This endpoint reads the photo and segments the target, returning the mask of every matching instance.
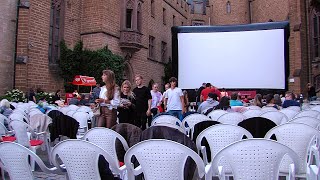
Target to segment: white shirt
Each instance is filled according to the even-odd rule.
[[[183,106],[182,108],[182,103],[180,97],[184,96],[183,95],[183,93],[181,89],[176,87],[177,88],[172,89],[170,88],[163,94],[165,94],[165,98],[167,98],[167,111],[174,110],[182,110]]]
[[[119,91],[116,90],[114,93],[114,97],[113,98],[110,102],[110,104],[107,104],[103,102],[104,103],[100,103],[100,106],[107,106],[109,110],[113,109],[117,109],[117,108],[120,104],[120,96]],[[105,99],[107,100],[108,98],[106,96],[107,90],[106,86],[102,86],[104,87],[101,87],[101,92],[100,90],[99,98]]]

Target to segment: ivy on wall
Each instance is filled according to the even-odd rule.
[[[101,75],[103,70],[108,69],[112,70],[115,73],[117,84],[121,84],[124,67],[124,58],[118,55],[113,54],[108,48],[107,46],[101,49],[94,51],[83,48],[83,44],[81,41],[76,44],[73,50],[68,48],[63,40],[60,45],[60,59],[59,66],[61,70],[61,75],[65,82],[65,92],[74,92],[72,91],[78,87],[76,87],[70,83],[76,75],[83,75],[88,76],[95,77],[97,83],[102,83]],[[90,87],[80,87],[80,92],[89,92]]]

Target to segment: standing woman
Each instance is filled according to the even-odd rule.
[[[119,91],[118,87],[115,82],[115,75],[113,71],[109,70],[104,70],[103,69],[102,80],[105,84],[101,89],[99,97],[95,102],[100,103],[100,107],[101,107],[100,111],[101,115],[98,121],[98,126],[101,127],[105,127],[110,128],[116,124],[117,116],[117,107],[119,106],[120,102],[120,98]]]
[[[135,99],[134,94],[132,91],[132,89],[130,81],[126,80],[122,83],[121,88],[121,93],[120,98],[121,98],[119,107],[118,108],[118,112],[119,112],[118,116],[119,120],[119,123],[127,123],[134,124],[135,116]]]

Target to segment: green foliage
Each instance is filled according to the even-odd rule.
[[[66,92],[71,92],[78,87],[76,87],[68,82],[72,82],[74,76],[78,75],[82,75],[94,77],[98,83],[102,83],[101,76],[103,70],[108,69],[112,70],[116,76],[117,85],[121,83],[124,66],[124,60],[121,56],[113,54],[107,47],[95,51],[84,49],[82,42],[77,43],[73,50],[69,49],[64,42],[61,42],[60,50],[60,63],[59,65],[61,69],[61,75],[65,81],[65,88]],[[80,87],[82,92],[88,92],[88,87]]]
[[[173,75],[172,61],[170,57],[168,63],[164,65],[164,76],[162,76],[162,80],[164,83],[168,83],[169,80]]]
[[[11,102],[26,102],[27,100],[23,91],[21,91],[18,89],[14,89],[10,91],[7,91],[5,95],[0,98],[0,100],[5,99],[6,99]]]

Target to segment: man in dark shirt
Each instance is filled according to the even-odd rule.
[[[137,87],[133,89],[133,92],[135,96],[136,104],[136,110],[135,108],[136,114],[136,118],[134,122],[135,125],[139,127],[143,130],[146,129],[147,117],[151,115],[151,103],[152,97],[149,89],[141,84],[143,79],[141,75],[136,75],[135,80]],[[149,122],[149,127],[151,124],[151,122]]]

